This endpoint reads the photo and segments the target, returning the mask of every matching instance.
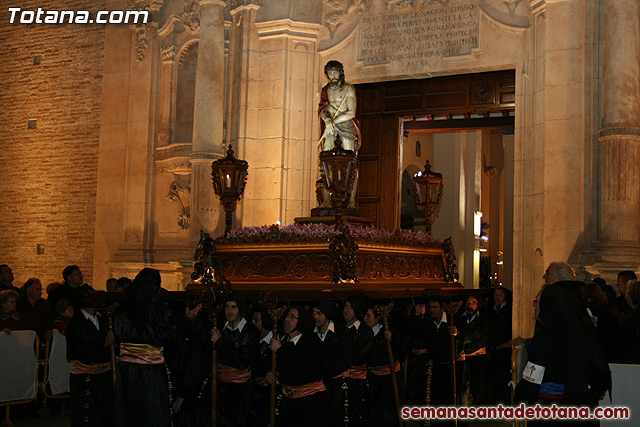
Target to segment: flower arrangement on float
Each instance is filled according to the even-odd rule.
[[[283,226],[275,225],[269,225],[245,227],[230,230],[226,236],[216,239],[216,243],[235,242],[251,243],[304,242],[312,242],[329,241],[342,232],[332,225],[324,224],[309,223],[305,224],[292,224]],[[442,242],[425,232],[406,230],[389,230],[366,226],[349,224],[348,228],[351,235],[354,239],[373,243],[388,244],[431,246],[442,245]]]

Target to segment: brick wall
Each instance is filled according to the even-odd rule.
[[[78,264],[85,275],[85,281],[92,284],[99,134],[104,43],[104,25],[57,24],[10,25],[6,3],[0,15],[0,264],[8,263],[14,271],[14,285],[20,286],[30,277],[39,277],[45,288],[49,282],[61,280],[61,270],[68,264]],[[61,10],[92,10],[105,9],[105,0],[41,2],[20,0],[7,5],[33,11],[40,7]],[[37,119],[37,129],[26,129],[30,119]],[[44,254],[37,254],[37,244],[44,244]],[[41,55],[41,63],[35,66],[33,58]],[[101,289],[105,284],[96,284]]]

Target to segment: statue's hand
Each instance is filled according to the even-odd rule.
[[[335,124],[331,118],[326,118],[324,119],[325,125],[325,133],[328,134],[335,134],[336,130]]]

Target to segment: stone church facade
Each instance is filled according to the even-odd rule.
[[[148,10],[147,25],[5,25],[9,16],[2,10],[3,76],[1,99],[4,119],[0,124],[3,227],[0,261],[12,265],[18,282],[37,275],[45,282],[56,280],[65,264],[78,264],[98,289],[108,277],[132,276],[145,265],[161,269],[166,288],[182,290],[190,275],[193,250],[201,229],[219,235],[224,228],[224,214],[211,188],[210,163],[223,155],[229,143],[250,166],[247,188],[236,212],[234,226],[290,223],[315,207],[315,182],[318,177],[316,141],[320,138],[317,116],[324,64],[333,59],[343,62],[348,82],[358,84],[513,70],[515,77],[514,132],[503,136],[510,153],[505,165],[511,172],[508,194],[509,255],[505,255],[506,278],[515,295],[514,324],[521,335],[531,331],[532,302],[548,262],[566,260],[586,273],[612,278],[618,270],[640,268],[640,8],[636,0],[253,0],[109,0],[92,2],[91,10]],[[86,9],[85,1],[62,1],[57,8]],[[36,10],[38,2],[24,0],[19,7]]]

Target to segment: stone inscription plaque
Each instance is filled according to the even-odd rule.
[[[473,48],[478,48],[478,4],[474,1],[441,2],[420,8],[396,9],[385,9],[365,14],[361,24],[360,45],[360,59],[366,65],[390,63],[398,63],[408,67],[426,65],[428,61],[445,57],[469,55]]]

